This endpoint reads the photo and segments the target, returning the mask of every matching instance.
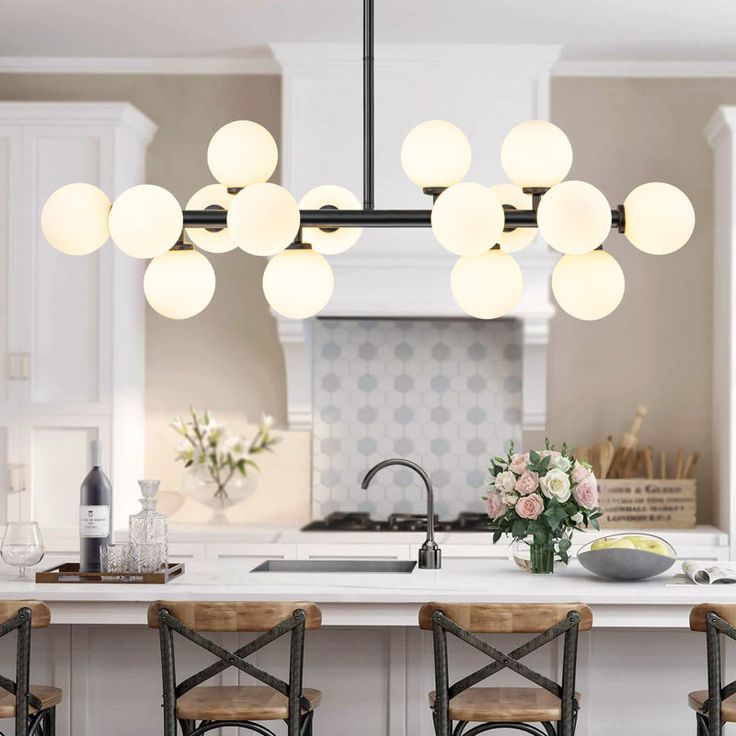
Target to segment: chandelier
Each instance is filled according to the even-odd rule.
[[[518,124],[501,143],[501,165],[510,182],[492,186],[464,180],[471,163],[471,146],[465,134],[449,121],[424,121],[408,133],[401,148],[401,164],[408,178],[433,201],[430,209],[376,209],[374,202],[374,0],[363,0],[363,203],[345,187],[321,185],[306,193],[299,203],[286,189],[269,181],[279,160],[276,142],[267,130],[253,121],[239,120],[225,125],[212,136],[207,152],[208,166],[216,181],[193,194],[183,211],[171,192],[149,183],[129,188],[112,203],[103,191],[87,183],[71,183],[55,191],[45,203],[40,222],[48,243],[65,254],[86,255],[100,248],[110,238],[128,256],[150,260],[144,275],[144,293],[151,307],[167,318],[184,319],[199,313],[208,305],[215,291],[215,271],[203,251],[217,254],[239,248],[251,254],[270,258],[263,275],[264,296],[274,311],[288,318],[303,319],[317,315],[331,299],[335,278],[326,256],[342,253],[357,244],[363,228],[430,228],[441,245],[458,257],[449,277],[453,297],[463,310],[476,318],[495,319],[513,310],[523,292],[523,273],[512,254],[531,244],[538,231],[549,246],[563,254],[554,268],[550,286],[561,309],[582,320],[597,320],[613,312],[623,297],[625,282],[622,268],[602,246],[611,229],[618,230],[639,250],[656,255],[672,253],[688,242],[695,225],[694,209],[684,192],[668,183],[650,182],[638,186],[614,209],[596,187],[583,181],[565,180],[573,160],[572,146],[563,131],[549,121],[533,120]]]

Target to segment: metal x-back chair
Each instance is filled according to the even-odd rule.
[[[433,632],[436,690],[430,694],[436,736],[476,736],[486,731],[501,729],[517,730],[536,736],[570,736],[574,733],[580,698],[575,689],[578,631],[592,628],[592,611],[585,604],[525,605],[427,603],[420,609],[419,627]],[[451,685],[449,681],[447,633],[451,634],[494,660]],[[564,637],[561,685],[528,667],[519,660],[561,636]],[[539,634],[508,653],[502,652],[475,635],[482,634],[521,633]],[[472,687],[504,669],[510,669],[533,683],[538,687]],[[465,731],[469,722],[480,724]],[[535,727],[531,723],[540,723],[542,728]]]
[[[692,609],[690,617],[690,630],[706,633],[708,689],[689,693],[688,704],[696,712],[697,736],[720,736],[724,722],[736,722],[736,680],[724,685],[721,658],[721,633],[736,641],[736,605],[705,603]]]
[[[55,707],[62,702],[63,691],[57,687],[30,684],[31,628],[48,628],[51,618],[49,609],[43,602],[32,600],[26,601],[0,600],[0,638],[17,631],[16,664],[15,681],[0,675],[0,707],[0,719],[15,718],[15,736],[55,736]]]
[[[291,603],[191,602],[158,601],[151,604],[148,613],[148,626],[159,629],[161,650],[163,685],[164,736],[176,736],[178,720],[184,736],[196,736],[224,726],[228,726],[251,730],[263,736],[274,736],[270,729],[256,721],[285,720],[289,736],[311,736],[313,712],[321,700],[321,691],[302,688],[305,629],[318,629],[321,624],[321,611],[315,604],[304,602]],[[219,658],[216,662],[180,682],[176,683],[174,644],[175,632]],[[286,634],[290,634],[289,682],[285,682],[249,663],[245,659]],[[201,632],[254,632],[262,634],[232,653],[202,635]],[[252,686],[201,686],[204,682],[229,668],[233,667],[265,684]]]

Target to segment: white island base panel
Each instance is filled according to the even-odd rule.
[[[429,736],[433,733],[426,695],[434,687],[431,633],[417,630],[417,611],[425,601],[498,602],[587,602],[594,611],[594,631],[581,633],[577,689],[584,695],[577,733],[583,736],[623,736],[630,733],[651,736],[692,736],[696,719],[687,706],[687,691],[705,687],[705,636],[687,630],[690,607],[704,601],[736,602],[736,587],[709,588],[673,584],[672,575],[637,583],[616,583],[589,577],[575,562],[565,571],[553,576],[535,576],[519,571],[508,560],[447,560],[442,570],[390,575],[248,573],[258,560],[190,568],[186,574],[166,586],[69,584],[41,585],[0,581],[0,598],[36,598],[47,601],[52,611],[52,628],[33,632],[32,682],[62,686],[66,696],[58,717],[58,736],[152,736],[162,733],[161,686],[158,633],[146,627],[146,606],[154,599],[203,600],[311,600],[322,606],[324,629],[306,633],[305,686],[322,689],[323,697],[315,719],[315,733],[330,736]],[[483,656],[450,637],[451,674],[455,680],[484,664]],[[181,679],[212,662],[212,656],[177,638],[177,675]],[[254,664],[285,677],[288,652],[285,640],[257,653]],[[555,675],[562,651],[556,646],[536,652],[525,661],[549,675]],[[230,668],[211,684],[247,684],[249,679]],[[2,671],[10,673],[14,642],[0,640]],[[228,634],[215,637],[224,646],[235,650],[253,635]],[[499,648],[509,651],[529,636],[490,637]],[[504,673],[491,677],[490,684],[524,684],[516,675]],[[736,659],[726,646],[727,675],[736,676]],[[0,721],[0,730],[9,733],[8,723]]]

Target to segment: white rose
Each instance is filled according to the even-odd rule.
[[[550,469],[558,469],[566,473],[571,469],[571,463],[570,459],[562,455],[559,455],[550,462]]]
[[[570,498],[571,492],[569,479],[567,474],[561,470],[554,468],[547,473],[544,477],[540,479],[540,484],[544,495],[549,498],[555,498],[561,503],[566,501]]]
[[[581,526],[584,520],[583,514],[580,512],[578,512],[571,516],[571,518],[572,522],[577,526]]]
[[[507,470],[496,476],[495,483],[495,487],[502,493],[513,493],[516,481],[516,477],[512,472]]]
[[[511,507],[515,505],[519,498],[519,494],[515,492],[501,492],[501,498],[502,502],[507,506]]]

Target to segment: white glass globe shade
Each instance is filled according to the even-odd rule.
[[[324,256],[310,249],[289,249],[280,253],[270,260],[263,273],[263,289],[266,299],[273,310],[285,317],[292,319],[304,319],[314,316],[326,306],[332,296],[334,285],[333,271]]]
[[[207,307],[213,296],[216,282],[215,271],[205,256],[194,250],[171,250],[166,253],[153,259],[149,264],[144,274],[144,291],[147,301],[154,310],[165,317],[173,319],[187,319],[199,313]]]
[[[162,187],[147,184],[132,187],[123,192],[115,201],[110,211],[109,220],[110,234],[116,245],[127,255],[138,258],[153,258],[163,254],[176,243],[182,230],[183,219],[181,207],[173,195]]]
[[[682,247],[689,239],[694,229],[695,223],[694,209],[688,197],[678,188],[670,184],[658,182],[651,182],[636,187],[624,200],[625,222],[625,236],[637,248],[648,254],[661,255],[672,253]]]
[[[208,146],[207,157],[208,166],[215,179],[226,187],[241,188],[257,182],[265,182],[272,176],[278,161],[278,149],[274,138],[266,128],[252,121],[238,120],[227,124],[219,129],[213,136]]]
[[[549,188],[562,181],[571,169],[573,157],[571,144],[563,131],[552,123],[542,120],[530,120],[515,126],[507,135],[502,144],[501,151],[501,161],[503,169],[511,181],[522,187],[530,187]]]
[[[549,245],[560,252],[567,254],[581,254],[589,252],[600,246],[610,233],[612,218],[610,206],[604,195],[593,185],[580,181],[565,181],[551,188],[542,198],[538,208],[537,221],[542,236]]]
[[[205,228],[187,228],[186,232],[190,240],[201,249],[213,253],[223,253],[233,250],[236,246],[227,227],[223,228],[217,231],[212,231]],[[225,186],[218,184],[211,184],[200,189],[188,200],[186,210],[205,210],[214,205],[218,206],[223,210],[227,211],[235,195],[228,193]]]
[[[431,215],[431,224],[433,232],[438,241],[449,251],[460,256],[479,255],[497,243],[503,233],[504,223],[504,212],[501,204],[491,189],[478,183],[463,182],[448,188],[439,196],[434,204]]]
[[[108,218],[111,204],[105,193],[95,186],[85,183],[73,183],[64,186],[53,192],[44,205],[41,217],[41,228],[46,239],[56,250],[68,255],[86,255],[95,251],[105,243],[109,236]]]
[[[289,246],[294,240],[298,232],[300,224],[299,207],[290,193],[284,188],[272,183],[255,183],[242,190],[234,197],[227,214],[227,223],[232,239],[243,250],[254,255],[271,256]]]
[[[362,228],[338,228],[328,232],[318,228],[304,228],[302,238],[303,242],[311,244],[314,250],[322,254],[333,255],[344,252],[354,245],[359,239],[362,233]],[[361,203],[353,193],[343,187],[332,185],[322,185],[314,188],[307,192],[299,203],[300,209],[309,210],[316,210],[328,205],[338,209],[357,210],[362,209]]]
[[[406,137],[401,147],[401,161],[403,169],[410,180],[420,187],[449,187],[463,180],[471,164],[471,146],[463,131],[453,124],[443,120],[431,120],[422,123],[411,130]]]
[[[509,205],[518,210],[529,210],[533,207],[531,195],[524,193],[521,188],[510,184],[502,184],[489,187],[502,205]],[[502,232],[498,239],[498,243],[504,251],[511,253],[519,251],[528,246],[534,239],[537,233],[537,228],[516,228],[512,231]]]
[[[493,249],[480,255],[460,257],[451,271],[451,290],[458,305],[468,314],[481,319],[492,319],[500,317],[512,310],[520,300],[523,290],[523,277],[520,267],[512,256],[500,249]]]
[[[556,300],[563,310],[572,316],[582,320],[598,320],[613,312],[622,300],[625,288],[625,279],[623,271],[617,261],[609,254],[601,249],[582,255],[565,255],[558,262],[553,271],[551,282],[552,290]]]

